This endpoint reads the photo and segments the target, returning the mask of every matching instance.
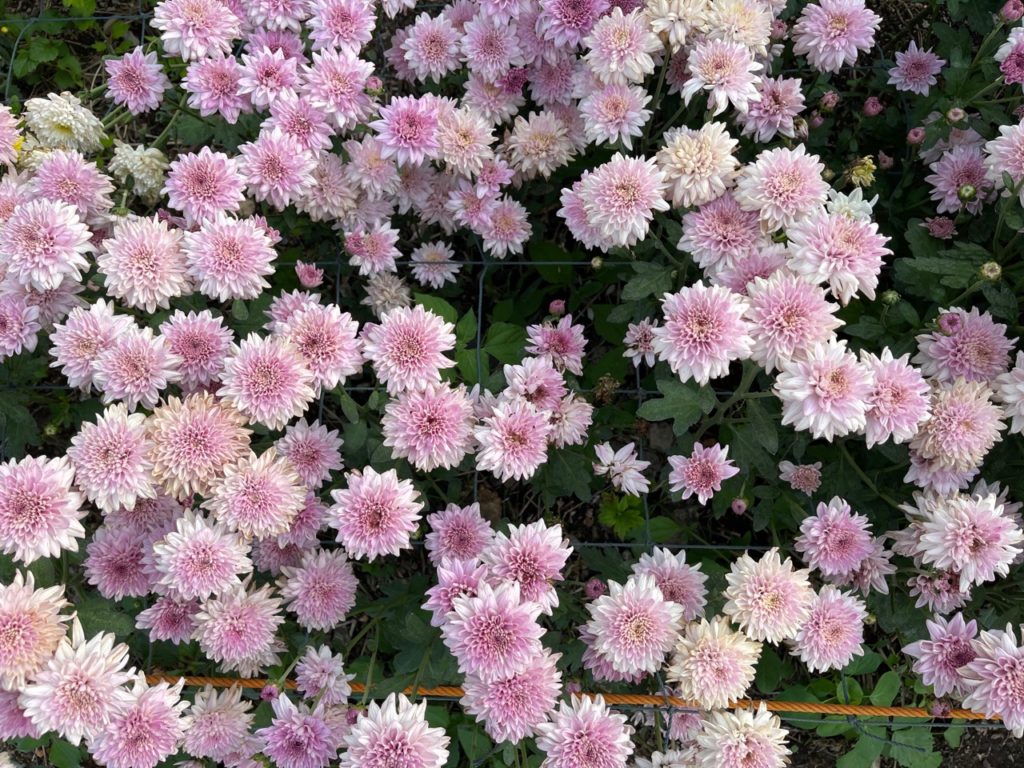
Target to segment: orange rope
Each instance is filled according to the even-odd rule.
[[[763,703],[769,711],[815,714],[915,718],[935,719],[928,709],[917,707],[884,707],[869,705],[855,705],[769,700],[744,699],[733,703],[735,707],[753,708]],[[699,705],[679,698],[645,694],[601,693],[607,704],[657,706],[669,705],[698,709]],[[189,686],[209,686],[226,688],[237,685],[243,688],[261,689],[273,681],[265,679],[184,676],[185,684]],[[464,689],[454,686],[439,686],[430,688],[418,688],[416,695],[423,698],[461,698]],[[998,720],[998,717],[988,717],[969,710],[954,709],[946,716],[953,719],[972,720]],[[146,680],[152,684],[160,682],[176,683],[179,677],[168,675],[148,675]],[[350,683],[353,693],[364,693],[367,687],[358,683]],[[284,687],[291,689],[296,688],[295,681],[287,680]],[[404,692],[412,695],[412,688],[407,688]],[[599,694],[587,693],[582,695],[594,696]]]

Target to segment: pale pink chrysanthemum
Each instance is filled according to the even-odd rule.
[[[319,533],[326,523],[327,507],[311,489],[307,491],[304,505],[292,521],[287,532],[277,536],[277,543],[284,547],[295,546],[305,550],[317,544]]]
[[[280,613],[281,599],[274,595],[269,584],[250,591],[250,578],[242,584],[205,601],[195,619],[197,625],[195,636],[200,648],[209,659],[219,664],[224,671],[236,671],[243,676],[257,675],[261,669],[278,663],[283,644],[276,638],[276,631],[285,619]]]
[[[726,192],[699,207],[697,211],[690,211],[683,216],[682,227],[683,234],[677,245],[678,249],[690,254],[696,263],[707,273],[714,273],[734,265],[736,261],[758,247],[764,239],[756,212],[742,210],[730,192]]]
[[[800,525],[801,534],[795,539],[794,548],[801,553],[812,570],[817,570],[827,577],[835,576],[840,577],[857,569],[873,551],[874,543],[868,518],[852,511],[848,503],[840,497],[833,497],[827,504],[823,502],[818,504],[815,515],[805,518]]]
[[[516,32],[516,26],[486,13],[479,13],[465,25],[461,43],[462,59],[471,71],[491,82],[499,81],[512,68],[521,66],[525,63]]]
[[[874,590],[885,595],[889,594],[889,588],[888,577],[895,573],[897,569],[891,562],[894,553],[885,547],[885,536],[879,536],[874,538],[872,553],[863,560],[858,568],[840,576],[831,577],[831,582],[837,586],[851,586],[866,597]]]
[[[410,259],[413,263],[412,274],[421,285],[433,288],[439,289],[449,282],[455,282],[462,265],[453,261],[454,253],[450,247],[442,240],[423,244],[414,249],[410,255]]]
[[[612,712],[607,706],[602,696],[588,697],[578,697],[573,695],[570,702],[561,701],[558,709],[551,714],[551,720],[537,726],[537,748],[546,754],[544,765],[548,768],[609,768],[613,766],[625,766],[634,748],[631,740],[632,728],[627,725],[626,715]]]
[[[476,675],[467,675],[463,684],[464,694],[460,702],[466,712],[482,723],[486,732],[497,742],[505,741],[514,743],[536,734],[539,726],[547,721],[548,714],[554,709],[562,689],[562,676],[556,665],[560,655],[544,649],[522,671],[507,678],[486,682]]]
[[[426,592],[427,599],[421,607],[432,613],[431,626],[440,627],[446,624],[453,609],[454,600],[461,596],[475,596],[480,584],[486,581],[487,573],[486,567],[478,564],[478,560],[444,559],[437,566],[437,584],[429,588]]]
[[[75,471],[66,456],[51,458],[27,456],[19,461],[12,458],[0,466],[0,551],[27,565],[39,558],[58,556],[62,550],[78,551],[77,539],[85,538],[85,531],[80,521],[87,514],[81,494],[71,489]]]
[[[935,695],[940,697],[952,694],[960,696],[966,693],[960,669],[978,657],[972,643],[978,635],[977,621],[965,622],[963,614],[958,613],[949,620],[937,615],[931,620],[926,621],[929,638],[911,643],[903,648],[903,652],[914,659],[913,670],[920,675],[924,684],[933,686]]]
[[[467,177],[477,174],[481,171],[484,163],[493,159],[495,155],[490,145],[494,143],[493,126],[476,110],[469,106],[445,112],[442,116],[438,128],[437,137],[440,148],[440,155],[446,166]]]
[[[108,407],[97,419],[95,423],[85,423],[72,439],[67,454],[75,469],[77,487],[102,511],[108,514],[120,507],[133,508],[138,498],[153,498],[156,494],[151,475],[151,465],[148,456],[150,446],[146,437],[145,414],[129,413],[125,405],[120,403]]]
[[[279,454],[289,460],[304,484],[315,491],[331,478],[331,472],[342,469],[343,465],[340,450],[343,443],[336,430],[330,430],[317,421],[308,424],[304,418],[287,427],[284,435],[274,443]]]
[[[998,376],[993,382],[995,393],[995,398],[1004,408],[1005,417],[1011,420],[1010,433],[1021,433],[1024,429],[1024,352],[1018,352],[1014,367],[1009,371]]]
[[[351,692],[349,682],[355,675],[345,674],[343,660],[340,654],[332,654],[329,646],[325,645],[315,648],[311,645],[306,647],[304,654],[298,661],[295,667],[296,686],[305,698],[320,702],[329,707],[346,703]]]
[[[994,445],[1001,440],[1000,431],[1005,428],[1002,409],[992,401],[992,390],[986,382],[969,382],[959,379],[952,384],[943,384],[933,387],[930,414],[910,443],[911,450],[920,458],[934,464],[933,468],[963,472],[977,468]]]
[[[186,75],[181,84],[184,91],[188,93],[188,104],[204,117],[219,115],[229,124],[235,124],[241,114],[250,112],[252,108],[249,98],[241,93],[242,68],[235,57],[219,53],[214,56],[200,59],[189,64]]]
[[[333,129],[328,122],[325,114],[306,99],[293,93],[283,93],[270,104],[270,116],[263,124],[264,129],[271,131],[278,130],[301,151],[316,154],[321,151],[330,149]]]
[[[419,80],[439,82],[447,74],[459,68],[460,33],[440,16],[433,17],[426,13],[421,13],[407,29],[399,46],[410,69]]]
[[[364,229],[349,230],[345,232],[344,249],[350,255],[349,264],[359,269],[360,275],[372,275],[384,272],[393,272],[397,270],[396,261],[402,255],[397,246],[400,235],[399,230],[391,226],[390,221],[382,221]]]
[[[101,221],[113,205],[110,194],[115,190],[110,178],[99,170],[94,162],[86,161],[82,154],[74,150],[56,150],[49,154],[39,163],[27,185],[33,199],[41,198],[55,202],[63,202],[75,207],[84,221],[95,222]]]
[[[810,606],[810,614],[796,636],[792,653],[802,661],[812,673],[844,668],[854,657],[864,654],[863,643],[864,624],[867,614],[863,601],[830,585],[824,585]]]
[[[630,247],[646,237],[655,212],[669,210],[669,205],[664,196],[667,186],[666,174],[658,168],[654,159],[633,158],[617,153],[609,161],[601,165],[582,180],[580,192],[584,210],[591,225],[599,231],[608,245]]]
[[[38,727],[27,718],[18,703],[19,694],[17,690],[0,690],[0,738],[5,740],[26,738],[39,739],[42,735]],[[4,160],[0,156],[0,161]]]
[[[91,232],[82,221],[76,208],[66,203],[42,199],[35,199],[17,206],[11,216],[0,228],[0,260],[5,263],[6,280],[38,290],[56,289],[66,277],[79,281],[89,266],[86,256],[95,249],[90,242]]]
[[[1011,564],[1023,550],[1024,534],[1018,522],[1005,513],[1005,506],[996,495],[974,496],[957,494],[946,498],[936,497],[928,500],[920,511],[924,513],[918,550],[924,563],[939,569],[955,571],[960,574],[960,590],[966,590],[973,584],[981,584],[1007,575]]]
[[[864,0],[820,0],[804,7],[792,30],[795,55],[806,55],[809,63],[821,72],[837,73],[845,64],[854,64],[860,51],[868,52],[873,46],[875,33],[882,18],[866,7]]]
[[[23,141],[18,125],[18,120],[7,105],[0,105],[0,163],[12,167],[17,157]]]
[[[685,104],[689,104],[694,95],[702,91],[708,91],[708,106],[714,116],[720,115],[730,104],[741,114],[746,113],[750,103],[759,101],[760,94],[756,86],[759,74],[765,66],[754,59],[748,47],[740,43],[717,39],[698,41],[689,54],[688,67],[691,76],[682,87],[681,94]]]
[[[585,129],[588,140],[596,144],[621,142],[628,149],[632,149],[632,138],[641,136],[644,124],[650,119],[651,111],[645,108],[652,98],[641,87],[622,84],[610,84],[596,88],[580,101],[579,108],[585,120]]]
[[[394,468],[380,474],[370,466],[362,470],[349,472],[346,476],[347,487],[330,493],[335,503],[329,510],[330,524],[338,530],[338,539],[352,558],[371,561],[386,554],[396,555],[410,547],[410,534],[417,529],[423,504],[416,489],[409,480],[400,480]]]
[[[248,546],[237,533],[232,533],[222,521],[214,521],[190,510],[177,520],[175,529],[152,545],[153,561],[159,578],[157,589],[179,599],[203,599],[227,590],[241,583],[240,577],[252,572],[252,563],[248,556]]]
[[[747,639],[743,634],[732,629],[725,617],[716,617],[710,623],[705,619],[689,624],[680,637],[667,670],[667,679],[676,684],[680,698],[698,701],[702,708],[711,709],[725,707],[732,701],[743,698],[754,677],[754,669],[761,652],[761,644]]]
[[[253,423],[261,423],[271,429],[282,429],[291,419],[302,416],[315,397],[314,378],[298,350],[286,339],[274,336],[266,337],[250,334],[226,359],[221,377],[223,383],[218,394]]]
[[[102,400],[105,405],[120,399],[132,411],[140,404],[146,408],[154,408],[159,400],[161,392],[181,378],[178,369],[179,359],[168,348],[165,338],[154,334],[152,328],[131,328],[112,342],[111,346],[99,352],[95,365],[93,380],[95,387],[102,392]]]
[[[245,20],[255,29],[266,29],[299,33],[303,22],[310,16],[312,3],[307,0],[250,0],[242,5]]]
[[[763,77],[757,85],[759,99],[750,103],[746,113],[740,117],[743,135],[748,135],[760,143],[767,143],[777,135],[792,138],[796,137],[795,119],[804,109],[804,96],[801,89],[801,80],[794,78],[776,77]]]
[[[528,70],[530,95],[537,104],[544,107],[558,104],[572,104],[575,80],[581,70],[579,60],[576,56],[564,51],[560,51],[549,58],[542,55],[532,61]],[[532,55],[531,42],[524,39],[522,23],[518,28],[521,44],[524,44],[527,60]],[[526,31],[526,36],[530,36],[535,29]]]
[[[235,463],[248,453],[250,431],[244,427],[245,417],[207,393],[196,393],[181,399],[172,396],[152,414],[147,423],[148,435],[152,445],[150,457],[154,479],[173,497],[186,498],[195,492],[205,495],[209,492],[211,483],[221,476],[227,466]]]
[[[912,361],[921,366],[921,373],[930,379],[941,382],[952,382],[961,378],[970,381],[990,382],[1009,368],[1010,353],[1017,340],[1007,338],[1006,325],[995,322],[989,312],[980,313],[977,308],[965,309],[958,307],[940,310],[936,331],[916,336],[918,351]]]
[[[7,287],[13,294],[22,296],[28,306],[38,309],[38,321],[43,331],[52,331],[56,323],[65,319],[73,309],[87,306],[87,302],[79,295],[84,291],[86,286],[67,275],[55,289],[40,290],[27,286],[17,286],[7,283]]]
[[[779,465],[779,479],[789,484],[791,488],[810,496],[817,491],[821,483],[821,462],[804,465],[796,465],[788,461],[781,461]]]
[[[161,39],[165,53],[190,61],[204,58],[219,52],[226,55],[230,53],[232,41],[241,35],[241,24],[238,18],[222,0],[163,0],[155,7],[152,25],[161,32]]]
[[[786,745],[787,730],[780,727],[780,717],[769,712],[762,701],[756,709],[738,708],[733,711],[716,711],[708,713],[695,737],[698,760],[684,759],[679,765],[702,765],[720,768],[746,768],[753,766],[760,768],[782,768],[789,764],[790,749]]]
[[[14,294],[2,294],[0,298],[0,359],[19,354],[24,350],[30,352],[35,350],[41,328],[39,321],[39,311],[37,307],[29,305],[24,297]]]
[[[580,641],[584,644],[584,651],[582,657],[583,668],[591,673],[594,680],[600,682],[627,682],[634,685],[640,682],[644,676],[643,672],[632,674],[620,672],[613,667],[610,660],[600,653],[595,646],[596,638],[590,631],[586,624],[579,626]]]
[[[994,198],[994,184],[987,174],[984,155],[980,146],[973,144],[960,144],[944,152],[940,159],[930,165],[931,174],[924,179],[932,188],[930,199],[937,203],[936,212],[955,214],[963,210],[976,215],[985,204]],[[960,191],[966,187],[973,188],[974,195],[961,198]]]
[[[867,448],[891,439],[895,443],[905,443],[912,439],[929,413],[929,387],[921,372],[909,364],[909,353],[895,359],[887,346],[879,357],[862,349],[861,362],[872,372],[873,384],[868,400],[865,430]]]
[[[97,262],[106,279],[104,286],[108,295],[121,300],[126,306],[142,309],[151,314],[159,307],[169,309],[169,299],[191,293],[191,284],[186,274],[186,260],[181,248],[182,234],[180,230],[170,228],[166,222],[156,218],[127,217],[116,221],[112,235],[104,240]]]
[[[682,617],[685,622],[692,621],[702,615],[706,601],[707,589],[705,585],[708,576],[701,572],[701,564],[690,565],[686,563],[685,551],[681,550],[675,554],[665,548],[655,547],[652,552],[642,554],[639,561],[632,566],[633,573],[639,575],[648,575],[653,577],[665,600],[675,602],[683,609]]]
[[[663,44],[656,34],[652,31],[644,15],[638,9],[625,13],[618,7],[613,7],[610,12],[600,17],[582,42],[589,49],[583,58],[596,78],[605,83],[642,83],[645,77],[655,71],[655,56],[663,51]],[[584,15],[590,10],[585,2],[581,8],[577,3],[578,12]]]
[[[378,380],[386,385],[389,393],[394,394],[410,389],[420,389],[441,380],[441,369],[451,367],[455,363],[443,354],[455,346],[454,326],[421,305],[412,308],[399,307],[383,314],[380,324],[368,323],[362,328],[363,354],[372,364]]]
[[[345,142],[343,146],[349,158],[349,162],[346,167],[352,183],[354,183],[372,199],[378,199],[395,190],[399,182],[397,167],[393,158],[383,158],[381,145],[374,135],[367,133],[358,141],[353,139]]]
[[[716,121],[704,123],[699,130],[681,126],[666,131],[663,137],[664,144],[658,151],[655,159],[669,186],[670,198],[675,207],[686,207],[711,203],[722,196],[735,182],[739,162],[734,153],[738,143],[729,133],[725,124]],[[739,240],[743,235],[741,230],[734,237]],[[735,208],[735,202],[730,198],[731,207]],[[734,214],[731,218],[743,218]]]
[[[208,685],[197,692],[189,712],[192,718],[192,724],[186,732],[183,742],[184,751],[193,757],[210,759],[220,762],[228,760],[230,756],[241,749],[248,736],[253,719],[250,702],[243,698],[241,686],[233,685],[229,688],[218,690]]]
[[[53,731],[76,747],[84,739],[90,742],[115,715],[121,712],[131,701],[130,693],[122,686],[134,676],[134,669],[125,669],[130,649],[124,643],[115,645],[115,636],[110,633],[99,633],[86,641],[79,621],[76,617],[72,621],[71,638],[63,637],[44,669],[36,674],[30,684],[21,689],[19,703],[28,718],[42,731]]]
[[[745,359],[751,355],[753,344],[751,336],[753,325],[743,317],[749,307],[745,299],[720,286],[706,286],[702,280],[673,294],[665,294],[662,300],[664,324],[655,330],[654,348],[659,358],[666,362],[683,383],[692,379],[704,386],[711,379],[726,376],[732,361]]]
[[[438,157],[440,150],[437,134],[442,108],[440,99],[430,94],[421,97],[403,96],[394,97],[388,105],[380,109],[380,118],[368,125],[374,130],[381,147],[382,158],[394,157],[398,165],[420,165],[426,160]]]
[[[609,592],[587,606],[591,618],[586,627],[593,638],[592,647],[611,664],[616,671],[627,675],[653,673],[660,668],[666,655],[673,647],[680,628],[683,610],[679,604],[665,599],[652,576],[634,574],[623,585],[613,581],[609,583]]]
[[[301,704],[297,706],[285,695],[280,695],[272,701],[273,717],[269,726],[257,730],[256,734],[262,739],[263,745],[262,751],[273,765],[283,768],[323,768],[336,758],[342,740],[335,713],[321,701],[313,705]]]
[[[428,472],[438,467],[449,468],[457,466],[473,446],[473,429],[476,422],[472,404],[463,387],[455,388],[440,384],[430,384],[424,389],[401,392],[387,404],[382,422],[384,445],[392,448],[392,455],[397,458],[406,458],[419,470]]]
[[[443,729],[429,726],[426,719],[427,700],[423,699],[414,704],[403,694],[389,694],[381,706],[372,700],[363,715],[345,736],[347,750],[341,755],[339,768],[389,768],[397,756],[401,756],[404,768],[442,768],[448,760],[448,738]]]
[[[276,328],[275,333],[288,340],[299,352],[313,376],[315,389],[332,390],[349,377],[361,371],[363,366],[363,358],[358,337],[359,325],[348,312],[341,312],[336,304],[325,305],[315,304],[294,312],[287,321]]]
[[[885,256],[893,252],[884,246],[890,239],[878,233],[875,223],[848,216],[818,211],[803,218],[787,228],[790,258],[787,265],[790,269],[816,283],[827,283],[832,294],[845,306],[858,292],[873,300]]]
[[[569,136],[567,124],[547,108],[540,112],[531,112],[526,116],[516,115],[511,135],[504,141],[510,166],[518,173],[520,178],[531,179],[539,175],[546,179],[558,168],[568,163],[574,153],[573,145]],[[488,108],[492,112],[499,110],[497,105],[483,103],[475,99],[470,102],[488,117]],[[514,115],[518,110],[518,105],[513,104],[508,111]],[[476,81],[471,79],[467,91],[472,96],[471,88]]]
[[[745,254],[737,257],[731,266],[724,267],[719,271],[710,275],[709,282],[714,285],[721,285],[745,297],[750,282],[757,277],[767,279],[777,272],[784,269],[788,256],[788,249],[781,243],[763,242]]]
[[[181,359],[178,369],[181,376],[180,387],[187,393],[205,389],[218,380],[231,347],[233,336],[231,330],[224,325],[223,318],[214,315],[208,310],[186,313],[180,310],[176,310],[168,319],[162,323],[159,330],[168,345],[169,351]]]
[[[129,528],[116,528],[110,525],[104,525],[96,530],[92,540],[86,547],[87,555],[83,566],[88,582],[96,588],[100,595],[109,600],[117,601],[127,597],[142,597],[154,588],[154,579],[144,566],[148,547],[148,540],[145,534]]]
[[[478,469],[491,472],[504,482],[510,479],[528,479],[547,458],[548,439],[551,429],[548,412],[538,410],[526,400],[516,399],[498,405],[494,410],[493,414],[482,419],[482,423],[474,428],[474,434],[479,445],[476,462]]]
[[[274,449],[270,448],[258,457],[252,453],[235,464],[225,467],[222,476],[214,483],[209,496],[203,503],[203,507],[210,510],[216,519],[246,538],[266,538],[278,536],[286,532],[294,519],[305,505],[306,490],[288,460],[278,456]]]
[[[696,494],[699,504],[706,504],[716,492],[720,491],[722,482],[738,474],[740,470],[728,457],[728,446],[724,447],[717,443],[708,447],[697,442],[690,457],[670,456],[668,460],[672,468],[669,477],[670,490],[674,492],[682,491],[682,498],[687,499]]]
[[[304,66],[304,83],[302,95],[315,107],[324,113],[339,131],[349,130],[369,115],[372,103],[365,91],[367,81],[374,71],[374,65],[357,57],[355,53],[325,49],[312,53],[312,64]]]
[[[757,211],[763,223],[771,231],[790,226],[804,216],[824,205],[829,187],[822,177],[824,166],[817,155],[808,154],[803,144],[799,144],[796,149],[779,148],[761,151],[754,163],[746,165],[737,181],[736,198],[742,210]]]
[[[971,589],[961,590],[959,584],[959,575],[951,572],[941,572],[919,573],[906,582],[910,588],[909,595],[916,598],[915,607],[919,608],[923,607],[940,614],[946,614],[964,607],[971,599]]]
[[[157,109],[162,101],[164,92],[170,87],[170,82],[159,63],[155,52],[145,53],[141,46],[136,46],[133,50],[118,58],[105,60],[104,65],[107,75],[107,96],[113,100],[115,104],[126,106],[131,113],[136,115]]]
[[[293,140],[276,127],[261,132],[255,141],[240,145],[239,169],[246,182],[249,193],[258,201],[266,201],[279,210],[283,210],[292,202],[300,199],[310,191],[313,182],[312,173],[318,163],[313,153],[298,148]]]
[[[238,160],[204,146],[198,153],[181,154],[170,164],[166,182],[160,193],[168,195],[167,206],[176,210],[182,211],[187,222],[200,223],[221,213],[238,212],[244,197],[245,180],[240,171]]]
[[[354,605],[358,583],[351,564],[343,550],[337,549],[331,551],[317,550],[306,553],[298,566],[283,566],[277,582],[278,588],[285,604],[285,608],[296,615],[298,624],[308,630],[329,630],[339,624]]]
[[[753,340],[751,358],[769,374],[816,344],[825,342],[834,337],[836,329],[844,323],[834,315],[839,305],[828,301],[822,288],[791,273],[779,271],[767,279],[756,278],[747,285],[748,307],[745,318],[752,323],[750,333]]]
[[[549,527],[542,520],[524,525],[511,525],[507,534],[499,532],[481,554],[481,559],[488,568],[491,579],[498,583],[510,582],[518,584],[522,600],[537,603],[548,616],[558,604],[558,596],[553,583],[563,580],[563,570],[572,550],[559,525]]]
[[[467,561],[474,561],[480,556],[494,538],[494,532],[489,522],[481,516],[479,504],[475,503],[463,507],[451,503],[442,511],[433,513],[426,518],[431,530],[425,537],[425,544],[429,559],[436,566],[440,566],[445,559]]]
[[[657,322],[646,318],[637,323],[629,323],[623,342],[625,349],[623,356],[632,360],[634,367],[639,368],[642,362],[652,368],[656,362],[656,352],[654,344],[655,338],[655,329],[659,327]]]
[[[889,77],[887,83],[894,86],[897,91],[909,91],[926,97],[931,87],[937,83],[937,77],[946,62],[929,49],[922,50],[918,48],[916,41],[911,40],[906,51],[895,53],[896,65],[888,70]]]
[[[808,616],[814,594],[808,579],[808,570],[794,569],[792,559],[781,559],[777,548],[772,548],[756,561],[746,552],[735,560],[726,578],[728,586],[723,594],[727,601],[722,610],[750,639],[778,644],[785,640],[793,639]]]
[[[409,307],[412,302],[411,292],[404,280],[390,273],[383,273],[373,276],[366,282],[366,296],[359,302],[363,305],[370,307],[374,315],[380,319],[386,314],[398,308]]]
[[[847,350],[845,340],[830,339],[825,343],[816,344],[806,350],[804,356],[784,363],[776,378],[774,391],[783,404],[782,425],[793,425],[795,429],[810,431],[813,437],[831,442],[835,438],[865,429],[869,397],[871,393],[873,381],[872,371]]]
[[[971,643],[976,656],[959,670],[963,689],[967,695],[963,698],[963,706],[989,717],[1000,716],[1006,728],[1019,738],[1024,732],[1024,658],[1024,648],[1018,645],[1013,626],[1008,623],[1005,630],[982,630],[978,638]]]
[[[614,487],[629,495],[638,496],[649,491],[649,482],[641,472],[649,466],[651,462],[639,460],[634,443],[628,443],[617,451],[613,449],[610,443],[601,443],[594,448],[598,461],[593,464],[595,475],[607,475]]]
[[[551,415],[550,420],[551,430],[549,434],[549,442],[557,448],[561,448],[572,445],[581,445],[586,443],[588,431],[593,421],[594,406],[574,393],[569,393],[560,401]]]
[[[574,48],[589,34],[595,23],[609,8],[609,1],[603,0],[541,0],[540,5],[541,10],[536,22],[536,30],[539,37],[554,44],[559,48]]]
[[[8,171],[0,180],[0,227],[4,224],[14,212],[18,206],[32,199],[31,177],[27,175],[20,175],[16,172]],[[9,117],[8,112],[9,108],[4,105],[0,109],[0,126],[1,128],[5,115]]]
[[[273,333],[286,325],[296,313],[307,308],[321,303],[321,294],[298,290],[284,291],[272,299],[266,314],[269,319],[265,326]]]
[[[264,47],[241,54],[242,73],[239,83],[239,92],[248,97],[253,106],[258,110],[267,108],[282,96],[295,94],[300,84],[296,59],[287,56],[282,49],[274,50]]]
[[[162,489],[158,489],[153,499],[138,499],[132,509],[120,508],[104,517],[104,523],[113,528],[123,527],[146,535],[147,543],[174,529],[175,520],[184,512],[185,507],[177,501],[163,493]]]
[[[70,618],[60,612],[70,605],[64,598],[64,589],[62,585],[36,589],[34,577],[31,571],[24,572],[16,570],[10,583],[0,584],[0,689],[15,691],[23,687],[28,679],[34,678],[56,651],[66,632],[65,622]]]
[[[313,50],[330,49],[339,49],[345,52],[355,54],[373,39],[373,31],[376,23],[374,6],[364,0],[322,0],[314,4],[311,16],[306,25],[309,30],[309,35]]]
[[[1015,125],[1004,125],[999,127],[999,136],[987,142],[984,146],[986,157],[987,176],[997,190],[1005,190],[1004,174],[1008,174],[1014,185],[1019,185],[1024,178],[1024,124],[1019,123]],[[956,234],[955,224],[951,219],[943,218],[928,220],[923,224],[933,236],[949,238]],[[1008,189],[1002,194],[1009,195]],[[1018,199],[1022,195],[1018,190]]]
[[[506,196],[497,201],[488,211],[487,220],[482,229],[483,246],[485,251],[495,258],[502,259],[511,254],[521,254],[525,243],[533,233],[526,208],[519,202]]]
[[[503,371],[507,386],[501,395],[503,400],[521,399],[526,400],[539,410],[554,411],[567,392],[563,376],[547,357],[523,358],[522,363],[517,365],[505,365]]]
[[[144,674],[140,673],[134,680],[129,699],[123,710],[114,715],[89,745],[92,758],[107,768],[154,768],[167,758],[177,753],[179,744],[192,719],[184,714],[190,703],[180,699],[185,680],[181,677],[173,686],[167,682],[159,682],[152,686],[148,685]]]
[[[304,288],[314,288],[323,284],[324,278],[324,270],[312,263],[307,263],[297,259],[295,266],[295,272],[300,284]]]
[[[136,617],[136,628],[148,631],[150,640],[171,642],[176,645],[189,642],[194,634],[195,628],[194,616],[200,609],[197,601],[176,599],[169,596],[160,596],[150,607],[140,612]]]
[[[493,588],[485,582],[478,585],[475,596],[463,595],[453,599],[453,610],[441,630],[444,642],[458,662],[459,672],[475,675],[484,682],[492,682],[510,677],[523,671],[541,652],[540,638],[544,631],[537,620],[541,611],[539,604],[521,599],[519,584],[506,583]]]

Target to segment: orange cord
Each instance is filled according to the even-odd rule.
[[[869,705],[853,705],[790,701],[745,699],[733,703],[735,707],[753,708],[763,703],[769,711],[834,715],[919,718],[934,719],[934,715],[927,709],[916,707],[884,707]],[[588,696],[602,695],[607,704],[651,706],[670,705],[697,709],[699,705],[679,698],[646,694],[584,693]],[[266,679],[184,676],[185,684],[189,686],[207,686],[226,688],[236,685],[243,688],[260,689],[272,682]],[[418,688],[416,695],[422,698],[461,698],[464,689],[454,686],[439,686],[430,688]],[[998,717],[990,717],[968,710],[953,708],[946,717],[953,719],[968,720],[998,720]],[[147,675],[147,680],[150,684],[161,682],[175,683],[180,678],[168,675]],[[350,683],[353,693],[364,693],[366,689],[364,685],[357,683]],[[291,689],[296,688],[295,681],[287,680],[284,687]],[[404,693],[411,694],[413,689],[407,688]]]

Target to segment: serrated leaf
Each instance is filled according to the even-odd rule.
[[[76,747],[64,740],[53,736],[47,755],[49,762],[58,768],[78,768],[82,763],[82,757],[80,748]]]
[[[640,405],[637,411],[638,416],[649,421],[674,420],[674,430],[677,435],[694,424],[705,414],[709,413],[714,406],[715,400],[713,392],[708,388],[699,388],[695,385],[682,383],[676,379],[658,381],[657,386],[663,397],[658,399],[647,400]]]
[[[778,446],[777,420],[770,417],[763,406],[756,400],[747,400],[746,414],[754,431],[755,436],[762,447],[772,455],[776,454]]]
[[[876,759],[880,757],[886,745],[886,733],[884,729],[869,727],[863,727],[864,731],[858,739],[854,748],[839,758],[836,763],[836,768],[866,768],[872,765]]]
[[[499,322],[493,324],[488,328],[483,347],[485,351],[500,362],[507,364],[516,364],[521,361],[526,340],[526,332],[524,328],[509,323]]]
[[[112,632],[121,640],[133,632],[135,628],[134,619],[129,615],[119,610],[113,602],[97,596],[81,598],[76,604],[77,614],[87,637],[102,632]]]
[[[476,339],[478,328],[477,319],[474,310],[469,310],[463,317],[459,319],[456,325],[456,342],[465,346]]]
[[[415,303],[420,305],[442,318],[446,322],[454,325],[458,320],[458,312],[450,303],[439,297],[433,295],[417,293],[414,296]]]
[[[622,301],[635,301],[652,296],[658,297],[671,290],[673,284],[671,267],[643,262],[638,262],[633,265],[637,274],[630,279],[622,289]]]

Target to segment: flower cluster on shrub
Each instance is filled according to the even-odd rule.
[[[1024,733],[1024,640],[1007,621],[1024,617],[1012,579],[1024,552],[1019,473],[1024,410],[1024,352],[1015,353],[1024,195],[1024,122],[1017,122],[1024,74],[1024,6],[921,11],[932,25],[893,32],[900,48],[875,52],[887,22],[861,0],[821,0],[788,8],[778,0],[468,0],[417,8],[410,0],[161,0],[152,11],[152,35],[102,63],[102,83],[86,93],[52,92],[0,110],[0,357],[11,402],[0,405],[9,460],[0,465],[0,737],[83,748],[104,767],[152,768],[181,753],[188,764],[437,768],[479,761],[555,768],[784,766],[792,752],[779,716],[734,702],[788,688],[816,700],[850,700],[847,675],[873,675],[872,703],[892,703],[900,686],[941,715],[955,705],[1000,718],[1017,737]],[[272,679],[260,696],[147,680],[156,647],[162,670]],[[649,691],[691,700],[694,712],[624,712],[581,690]],[[426,682],[461,685],[457,712],[399,692]],[[910,766],[916,757],[870,732],[854,747],[866,764],[883,752]],[[543,284],[492,282],[501,266],[539,273]],[[868,156],[844,120],[889,143]],[[75,393],[31,410],[38,384]],[[587,550],[610,530],[623,546]],[[634,379],[641,406],[617,391]],[[353,705],[354,678],[369,694]]]

